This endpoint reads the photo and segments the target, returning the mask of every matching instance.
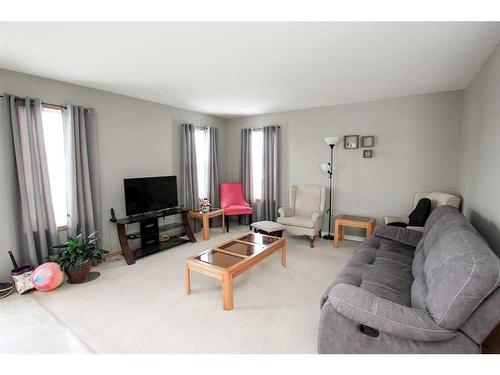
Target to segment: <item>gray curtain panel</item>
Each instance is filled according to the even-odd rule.
[[[14,149],[17,171],[23,239],[23,248],[19,250],[22,262],[36,265],[45,261],[50,252],[50,247],[59,244],[58,234],[55,219],[52,202],[42,120],[42,109],[40,100],[27,98],[23,101],[17,99],[12,95],[4,94],[4,107],[5,125],[10,124]]]
[[[218,135],[217,128],[210,127],[208,128],[209,136],[209,168],[208,172],[209,188],[209,198],[213,208],[220,208],[219,191],[219,166],[218,143]],[[219,216],[215,218],[211,219],[211,226],[221,226],[221,221]]]
[[[182,204],[185,209],[195,209],[199,206],[197,174],[195,138],[195,130],[193,124],[182,124],[182,177],[181,194]],[[193,231],[198,232],[202,226],[198,219],[192,222],[193,227]]]
[[[242,185],[246,201],[253,207],[253,215],[255,218],[256,212],[256,208],[255,201],[253,196],[252,175],[252,157],[251,153],[252,149],[252,130],[244,128],[241,132],[241,145],[240,168],[240,181]],[[243,224],[250,224],[247,217],[245,215],[243,218]]]
[[[267,126],[263,128],[263,177],[262,200],[262,220],[276,221],[279,201],[279,134],[280,130],[279,126]]]
[[[63,122],[65,141],[65,156],[67,191],[68,227],[68,237],[75,237],[81,233],[86,236],[97,230],[101,233],[100,222],[100,199],[98,179],[97,147],[95,114],[93,109],[85,109],[80,106],[67,105],[63,112]]]

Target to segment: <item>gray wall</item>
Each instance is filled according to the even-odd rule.
[[[288,201],[288,185],[309,183],[328,185],[327,175],[320,170],[320,163],[329,160],[329,148],[324,142],[324,136],[343,136],[348,134],[371,135],[376,136],[374,158],[365,160],[362,156],[362,149],[346,150],[340,145],[336,147],[334,214],[350,214],[375,216],[379,221],[386,214],[407,216],[410,212],[414,193],[420,191],[442,191],[457,194],[458,172],[458,154],[463,107],[463,91],[453,91],[362,103],[333,106],[233,119],[228,121],[227,140],[228,177],[234,180],[238,179],[240,139],[240,129],[244,127],[260,127],[271,124],[280,124],[282,129],[281,170],[281,202],[284,206]]]
[[[202,114],[101,91],[38,77],[0,69],[0,91],[22,96],[38,97],[47,102],[58,103],[76,104],[95,108],[97,117],[102,203],[102,219],[104,226],[101,236],[105,248],[116,250],[119,246],[114,225],[109,223],[109,210],[112,206],[118,215],[125,215],[123,184],[123,178],[139,176],[169,175],[174,174],[180,177],[180,123],[191,122],[197,125],[210,125],[220,129],[220,142],[221,152],[224,156],[226,119]],[[10,249],[17,250],[18,246],[15,221],[18,214],[16,179],[13,155],[10,137],[6,136],[6,124],[0,123],[0,279],[7,277],[10,267],[6,251]],[[225,158],[221,158],[221,177],[226,178]],[[0,112],[0,122],[4,115]]]
[[[498,44],[467,89],[465,94],[460,169],[461,173],[460,177],[459,190],[464,198],[464,213],[469,217],[471,222],[486,239],[494,251],[500,255],[500,200],[499,196],[500,188],[500,48]]]

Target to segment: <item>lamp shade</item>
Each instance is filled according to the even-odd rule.
[[[325,137],[324,139],[326,144],[330,146],[335,145],[339,142],[340,138],[341,137],[333,136],[331,137]]]
[[[329,172],[330,168],[330,163],[326,162],[322,162],[324,163],[321,163],[320,167],[323,172]]]

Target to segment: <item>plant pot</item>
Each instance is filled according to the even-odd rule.
[[[66,273],[70,282],[70,283],[75,284],[84,283],[87,279],[91,269],[91,262],[88,260],[82,264],[82,267],[79,273],[77,269],[67,269]]]
[[[211,212],[210,211],[210,206],[203,206],[202,208],[201,206],[201,211],[205,213]]]

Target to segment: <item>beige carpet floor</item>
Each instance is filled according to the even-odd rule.
[[[307,238],[287,236],[287,269],[280,266],[280,253],[275,253],[234,280],[234,310],[223,312],[220,281],[192,272],[192,295],[186,295],[184,288],[184,262],[187,257],[235,236],[239,232],[247,231],[247,227],[233,227],[227,235],[213,229],[210,240],[180,246],[139,260],[132,266],[127,266],[122,257],[117,257],[95,268],[102,276],[91,282],[79,285],[65,284],[51,293],[35,292],[28,296],[12,297],[20,309],[26,304],[35,302],[67,333],[82,344],[82,350],[98,353],[316,353],[320,298],[324,290],[350,257],[358,243],[345,241],[339,249],[333,249],[329,241],[319,239],[314,249],[309,248]],[[11,343],[5,336],[0,343],[0,351],[16,351],[3,349]],[[8,319],[4,319],[3,324],[8,324]]]

